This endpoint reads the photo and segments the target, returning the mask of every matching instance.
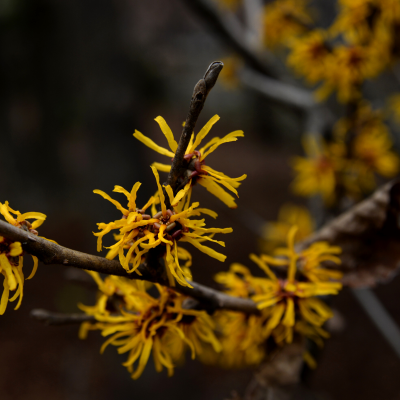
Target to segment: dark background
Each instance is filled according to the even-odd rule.
[[[68,247],[91,253],[96,253],[95,223],[114,220],[119,215],[112,204],[91,192],[99,188],[110,194],[116,183],[128,189],[138,180],[144,183],[139,193],[139,204],[156,190],[149,166],[151,162],[166,160],[132,138],[135,128],[165,147],[166,142],[153,118],[162,114],[178,138],[195,82],[200,79],[210,62],[228,56],[231,52],[178,0],[28,0],[0,0],[0,201],[9,200],[12,207],[22,212],[37,211],[45,213],[49,218],[40,229],[40,234]],[[47,327],[30,319],[28,314],[33,307],[63,312],[77,312],[76,302],[91,304],[96,294],[65,279],[65,267],[41,265],[35,278],[25,283],[25,295],[21,308],[14,312],[12,302],[0,320],[0,400],[65,399],[69,400],[102,399],[222,399],[234,390],[242,393],[254,371],[227,371],[190,361],[176,369],[174,378],[167,378],[166,373],[156,374],[151,361],[139,381],[133,381],[121,363],[125,360],[110,346],[102,357],[98,351],[103,340],[97,332],[92,332],[87,341],[80,341],[77,335],[78,327]],[[236,143],[223,145],[209,160],[212,167],[231,176],[247,173],[248,177],[241,187],[237,210],[230,210],[202,188],[196,188],[194,198],[220,214],[214,226],[233,227],[234,233],[225,237],[227,261],[224,265],[190,248],[196,259],[192,268],[196,281],[213,285],[212,277],[219,270],[228,268],[230,262],[237,261],[251,265],[247,260],[249,252],[258,252],[259,240],[254,231],[252,217],[274,220],[280,205],[292,198],[288,186],[292,178],[288,161],[292,155],[300,153],[301,116],[294,110],[275,105],[244,89],[226,91],[219,82],[209,97],[199,122],[198,129],[217,112],[221,118],[209,136],[222,136],[233,130],[243,129],[246,135]],[[344,329],[328,340],[317,369],[308,379],[309,386],[329,400],[366,399],[400,399],[400,361],[356,301],[350,291],[344,290],[334,304],[345,320]],[[400,324],[399,278],[388,284],[375,291],[395,320]]]

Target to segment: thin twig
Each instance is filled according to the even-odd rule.
[[[212,63],[208,68],[203,78],[195,86],[191,100],[190,107],[178,146],[172,164],[170,172],[167,179],[167,184],[171,185],[172,189],[176,192],[176,185],[178,178],[182,175],[182,171],[184,167],[184,156],[192,134],[199,116],[204,106],[206,98],[214,86],[223,67],[223,63],[218,61]]]
[[[47,325],[58,325],[79,324],[86,321],[91,322],[96,322],[96,319],[92,316],[85,314],[76,314],[78,313],[68,314],[51,312],[43,309],[34,309],[29,313],[32,318],[44,323]]]
[[[115,260],[109,260],[102,257],[92,255],[69,249],[49,241],[36,236],[31,233],[16,227],[4,221],[0,221],[0,235],[6,237],[11,240],[21,242],[24,251],[37,257],[45,264],[54,264],[71,266],[86,270],[94,271],[105,274],[119,276],[131,279],[145,280],[159,283],[164,286],[170,286],[166,279],[147,267],[146,263],[142,264],[139,269],[141,276],[135,273],[130,274]],[[259,312],[255,304],[252,300],[233,297],[195,282],[189,282],[194,288],[184,287],[179,285],[171,287],[176,291],[200,301],[208,309],[223,309],[256,314]]]

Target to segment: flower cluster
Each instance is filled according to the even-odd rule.
[[[336,125],[332,141],[325,143],[321,138],[319,145],[315,137],[309,137],[303,143],[307,157],[295,157],[293,166],[296,176],[292,186],[295,193],[304,196],[311,196],[317,194],[321,194],[326,203],[331,206],[336,200],[336,194],[338,190],[354,199],[360,198],[362,194],[369,194],[376,186],[376,175],[388,178],[394,177],[399,171],[400,159],[393,150],[393,144],[388,130],[382,119],[382,113],[372,110],[367,103],[360,103],[351,117],[341,119]]]
[[[23,296],[24,279],[29,279],[34,276],[38,267],[38,257],[32,256],[34,263],[32,271],[28,277],[24,278],[23,265],[23,260],[24,252],[21,243],[12,241],[4,237],[0,236],[0,273],[4,276],[3,287],[3,291],[0,302],[0,315],[3,315],[7,307],[8,301],[12,302],[19,298],[15,311],[19,308],[21,304]],[[9,205],[8,200],[4,204],[0,202],[0,213],[9,224],[32,233],[38,235],[37,229],[44,221],[47,215],[37,212],[29,212],[21,214],[20,212],[12,209]],[[32,223],[27,220],[34,220]],[[9,292],[15,292],[13,295]]]
[[[275,48],[279,46],[284,45],[292,38],[303,34],[308,31],[312,21],[307,6],[308,0],[277,0],[265,6],[264,17],[264,41],[266,45],[271,48]]]
[[[163,188],[160,183],[157,170],[153,165],[152,169],[155,176],[158,188],[157,195],[161,205],[161,210],[152,216],[144,213],[148,207],[155,202],[155,197],[151,197],[144,207],[139,210],[136,206],[136,200],[137,192],[141,184],[137,182],[133,187],[130,193],[121,187],[116,185],[114,191],[125,194],[129,204],[125,209],[121,204],[100,190],[93,191],[113,203],[122,214],[122,218],[109,223],[98,223],[99,232],[94,234],[98,239],[97,250],[102,251],[102,240],[103,236],[113,230],[118,229],[120,234],[115,235],[116,243],[109,247],[107,259],[114,259],[118,254],[121,265],[130,273],[135,271],[140,274],[138,268],[142,261],[145,254],[152,248],[162,247],[167,268],[167,274],[172,285],[175,279],[179,284],[191,287],[186,279],[190,279],[190,274],[182,269],[179,263],[179,259],[186,260],[185,268],[191,265],[191,256],[186,250],[178,246],[177,241],[188,242],[201,251],[220,261],[225,261],[226,256],[201,243],[205,241],[215,242],[224,247],[224,242],[212,239],[215,233],[231,233],[233,228],[206,228],[204,219],[191,219],[204,213],[216,219],[217,214],[211,210],[198,207],[200,203],[194,203],[190,206],[190,195],[183,200],[186,189],[182,189],[174,198],[170,185],[165,188],[172,208],[167,210]]]
[[[99,330],[104,337],[110,336],[101,347],[101,354],[109,344],[116,346],[119,354],[128,353],[127,360],[122,364],[127,368],[133,379],[139,378],[143,371],[151,355],[152,355],[157,373],[166,368],[169,376],[173,375],[176,364],[184,358],[186,351],[190,350],[192,359],[201,354],[205,345],[213,346],[214,351],[219,352],[221,348],[220,344],[214,334],[214,324],[210,316],[204,311],[198,311],[185,308],[185,297],[165,287],[155,284],[154,288],[149,284],[140,281],[130,280],[113,276],[107,276],[103,281],[97,273],[89,272],[97,283],[100,293],[95,306],[79,306],[88,315],[94,316],[96,323],[84,322],[81,326],[79,334],[81,339],[86,338],[89,330]],[[150,294],[150,289],[156,289],[157,294]]]
[[[216,280],[226,288],[226,293],[240,297],[254,299],[260,311],[260,315],[247,316],[239,313],[220,311],[216,316],[217,329],[219,333],[222,350],[216,358],[224,366],[231,367],[257,364],[263,359],[266,349],[265,341],[271,336],[278,345],[292,342],[294,334],[300,334],[314,341],[320,346],[329,335],[321,326],[334,315],[329,307],[318,297],[337,294],[343,285],[339,281],[342,275],[340,271],[322,266],[325,261],[340,265],[340,248],[330,246],[325,242],[315,242],[308,248],[300,252],[295,252],[294,243],[297,227],[293,226],[288,232],[287,247],[276,250],[277,257],[265,255],[257,256],[251,253],[250,258],[265,272],[266,277],[254,277],[246,267],[238,264],[232,265],[229,271],[217,274]],[[278,271],[274,274],[272,267]]]

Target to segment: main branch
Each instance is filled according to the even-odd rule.
[[[0,235],[6,237],[11,240],[21,242],[24,251],[37,257],[45,264],[52,264],[76,267],[85,270],[95,271],[104,274],[120,276],[130,279],[136,279],[159,283],[164,286],[170,286],[167,280],[155,273],[144,262],[139,268],[141,275],[134,273],[129,274],[116,260],[111,260],[66,248],[57,244],[36,236],[34,234],[18,228],[4,221],[0,221]],[[185,287],[178,285],[173,287],[174,290],[197,300],[208,309],[224,309],[249,313],[259,313],[256,305],[252,300],[233,297],[195,282],[190,282],[193,288]]]

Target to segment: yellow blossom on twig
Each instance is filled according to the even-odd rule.
[[[190,277],[187,272],[182,269],[179,263],[179,258],[187,261],[186,266],[190,265],[191,255],[185,250],[178,247],[177,241],[188,242],[201,251],[222,262],[226,260],[226,256],[201,243],[205,241],[213,242],[225,247],[225,242],[212,239],[215,233],[231,233],[233,228],[206,228],[204,219],[192,219],[191,217],[206,214],[214,218],[218,217],[214,211],[198,207],[199,203],[190,204],[190,196],[183,200],[185,190],[183,189],[174,197],[170,185],[165,188],[173,209],[167,209],[163,190],[160,183],[157,169],[153,165],[152,169],[156,179],[161,210],[152,216],[143,213],[155,201],[153,196],[142,209],[136,208],[136,195],[141,183],[136,183],[130,193],[121,187],[116,185],[114,191],[125,194],[128,200],[128,208],[124,208],[120,203],[112,199],[105,193],[99,190],[93,191],[113,203],[123,214],[121,219],[108,223],[99,223],[98,226],[101,231],[93,234],[98,236],[98,252],[102,249],[102,237],[112,230],[118,229],[120,234],[116,236],[117,242],[111,246],[106,258],[113,259],[118,254],[121,265],[130,273],[136,271],[140,274],[138,269],[143,257],[149,250],[158,246],[165,248],[164,257],[167,269],[167,274],[171,284],[174,285],[174,279],[182,285],[191,287],[187,281]]]
[[[240,182],[246,178],[245,174],[237,178],[231,178],[222,173],[215,170],[205,164],[205,159],[222,144],[236,141],[238,137],[244,137],[243,131],[238,130],[230,133],[221,139],[219,137],[215,137],[202,147],[199,146],[214,124],[219,120],[219,115],[214,115],[195,137],[193,133],[184,157],[187,162],[187,167],[186,176],[181,177],[180,186],[184,191],[182,192],[184,196],[191,190],[192,185],[197,182],[222,201],[230,208],[237,208],[234,197],[225,191],[224,187],[239,197],[236,189],[240,186]],[[157,145],[153,141],[136,130],[133,136],[155,151],[163,155],[173,158],[178,145],[174,138],[173,133],[163,118],[159,116],[155,120],[159,125],[169,144],[170,150],[164,148]],[[172,165],[163,164],[156,162],[151,165],[163,172],[169,172]]]
[[[3,287],[3,291],[0,302],[0,315],[3,315],[7,307],[8,301],[13,302],[19,297],[15,310],[19,308],[22,302],[23,294],[24,279],[29,279],[34,276],[38,267],[38,257],[32,256],[34,263],[32,271],[28,277],[24,278],[23,267],[23,250],[20,242],[14,242],[0,236],[0,273],[4,276]],[[12,209],[9,205],[8,200],[4,204],[0,203],[0,212],[8,223],[37,235],[38,233],[36,229],[45,221],[46,215],[36,212],[29,212],[22,214],[18,211]],[[15,292],[12,297],[10,291]],[[34,220],[32,223],[27,220]]]
[[[341,161],[332,150],[332,146],[325,144],[321,138],[321,145],[318,144],[316,138],[310,135],[303,140],[303,145],[307,158],[301,157],[295,157],[293,160],[293,168],[296,175],[291,187],[295,193],[299,195],[309,197],[320,193],[326,204],[331,204],[334,200],[335,196],[336,180],[335,171],[339,168]]]
[[[278,246],[286,243],[288,233],[291,227],[294,225],[298,226],[298,232],[296,236],[296,241],[300,241],[308,237],[313,233],[315,225],[312,217],[306,207],[294,205],[295,204],[286,203],[279,210],[277,221],[266,223],[263,228],[263,247],[268,250],[273,250]]]
[[[332,279],[340,279],[341,272],[320,267],[322,261],[329,261],[335,263],[340,263],[340,259],[335,255],[341,252],[340,248],[330,246],[326,243],[317,242],[304,251],[297,253],[294,248],[294,239],[298,228],[293,226],[288,235],[287,247],[276,252],[282,257],[276,258],[265,255],[258,257],[253,254],[249,257],[266,273],[267,277],[262,280],[262,289],[263,293],[254,295],[252,299],[258,303],[258,309],[270,312],[264,331],[264,335],[273,335],[277,343],[285,342],[290,343],[293,339],[296,320],[303,320],[314,326],[320,328],[326,320],[332,317],[332,312],[326,304],[316,296],[337,295],[342,286],[340,282],[332,281]],[[274,266],[287,269],[286,279],[279,279],[269,267]],[[309,280],[302,280],[298,274],[298,270]]]
[[[275,48],[280,45],[286,44],[288,40],[293,38],[308,31],[311,24],[312,20],[307,9],[307,0],[276,0],[265,6],[264,15],[264,41],[266,45],[271,48]]]
[[[94,307],[79,305],[84,312],[95,317],[96,323],[86,322],[82,324],[79,335],[81,339],[86,338],[89,330],[100,330],[103,337],[110,336],[101,347],[101,354],[110,343],[118,348],[118,354],[128,353],[127,360],[122,364],[127,368],[133,379],[139,378],[145,368],[150,356],[152,355],[157,373],[166,367],[169,377],[173,375],[176,364],[181,360],[189,348],[193,360],[202,351],[205,344],[210,344],[216,352],[220,351],[220,345],[213,332],[214,324],[212,320],[205,311],[197,311],[184,308],[183,304],[185,297],[167,288],[155,284],[159,296],[150,295],[147,291],[146,283],[112,276],[107,277],[104,282],[96,272],[89,272],[99,286],[100,295]]]

